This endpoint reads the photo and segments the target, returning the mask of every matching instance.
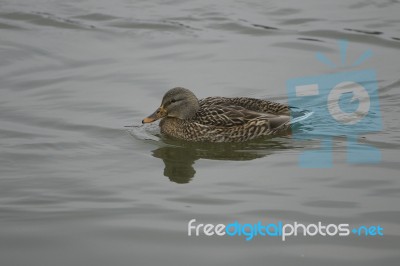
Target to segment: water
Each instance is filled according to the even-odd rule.
[[[400,6],[398,1],[279,1],[151,1],[85,1],[3,0],[0,4],[0,257],[1,265],[331,265],[398,265],[400,244],[399,114]],[[157,126],[141,127],[139,122],[158,107],[165,91],[175,86],[183,86],[193,90],[199,98],[210,96],[248,96],[286,102],[286,81],[290,78],[332,73],[332,69],[315,60],[315,52],[323,52],[336,63],[339,58],[338,38],[349,40],[348,61],[352,62],[369,48],[375,54],[358,68],[377,70],[380,101],[384,128],[382,132],[364,135],[362,141],[379,148],[382,153],[382,163],[370,165],[351,165],[346,162],[346,138],[335,137],[334,167],[330,169],[302,169],[297,165],[300,153],[318,146],[318,141],[296,141],[291,136],[259,140],[243,144],[200,145],[171,140],[157,134]],[[317,222],[380,225],[384,227],[384,237],[294,237],[283,242],[276,238],[256,238],[248,243],[241,237],[187,237],[187,222],[194,218],[204,223],[275,221],[313,223]]]

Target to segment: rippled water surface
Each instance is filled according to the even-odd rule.
[[[308,1],[93,1],[1,0],[0,8],[0,265],[363,265],[397,265],[400,258],[399,102],[400,98],[400,3],[394,0]],[[199,98],[209,96],[247,96],[287,102],[286,80],[297,77],[328,74],[336,71],[315,60],[315,52],[322,52],[334,62],[340,62],[338,39],[348,39],[348,62],[354,62],[365,50],[372,49],[374,56],[355,69],[374,69],[377,73],[383,128],[382,132],[363,135],[360,141],[379,148],[383,159],[379,164],[353,165],[346,162],[346,137],[334,137],[333,167],[329,169],[304,169],[297,165],[300,153],[319,146],[317,140],[299,141],[289,136],[257,140],[240,144],[195,144],[169,139],[159,134],[157,125],[141,126],[141,120],[157,108],[165,91],[175,86],[189,87]],[[241,237],[187,237],[187,222],[194,218],[203,223],[217,223],[271,221],[314,223],[349,223],[355,225],[379,225],[384,227],[384,237],[294,237],[284,242],[277,238],[256,238],[248,243]],[[313,134],[307,127],[329,126],[322,122],[300,129]]]

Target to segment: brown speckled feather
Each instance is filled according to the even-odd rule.
[[[181,139],[193,141],[228,142],[240,142],[250,140],[262,136],[274,135],[283,132],[289,128],[289,109],[287,105],[268,101],[243,97],[241,98],[209,97],[199,101],[200,108],[192,118],[184,120],[170,117],[166,117],[161,121],[160,125],[162,133]]]
[[[203,99],[199,100],[199,104],[204,108],[211,106],[239,106],[255,112],[266,113],[278,115],[290,115],[290,110],[288,106],[284,104],[259,99],[243,97],[228,98],[226,97],[208,97]]]

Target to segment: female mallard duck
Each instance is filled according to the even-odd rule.
[[[200,100],[188,89],[178,87],[170,90],[164,95],[161,105],[154,113],[144,119],[141,123],[150,123],[162,118],[159,125],[162,133],[176,138],[191,141],[228,142],[241,142],[253,139],[262,136],[275,135],[288,130],[290,123],[290,111],[288,106],[283,104],[258,99],[241,97],[234,98],[218,97],[208,97]]]

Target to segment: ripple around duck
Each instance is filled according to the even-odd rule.
[[[256,24],[250,24],[237,22],[233,21],[228,22],[214,23],[208,26],[210,28],[219,30],[236,32],[237,33],[247,35],[263,36],[267,35],[276,34],[278,31],[278,29],[274,27]]]
[[[16,30],[19,30],[24,28],[18,26],[5,23],[1,23],[0,21],[0,29]]]
[[[397,91],[400,87],[400,80],[394,80],[388,84],[379,88],[380,94],[379,96],[381,100],[384,99],[385,99],[385,103],[392,105],[398,105],[398,102],[400,98],[400,96],[397,92]]]
[[[379,35],[383,34],[383,32],[377,31],[362,30],[347,28],[346,28],[343,30],[350,31],[360,33],[371,35]]]
[[[297,18],[293,19],[285,19],[280,22],[281,25],[299,25],[311,22],[316,22],[321,21],[321,19],[309,18]]]
[[[396,42],[389,39],[385,39],[378,35],[364,34],[358,34],[348,33],[340,31],[330,30],[312,30],[310,31],[302,31],[298,33],[301,35],[314,37],[321,38],[335,39],[337,40],[341,39],[345,39],[352,42],[361,42],[366,43],[373,44],[377,46],[391,48],[396,48],[396,49],[400,48],[400,43]]]
[[[232,200],[216,198],[212,198],[208,196],[207,197],[203,196],[192,196],[188,197],[175,197],[167,199],[168,201],[172,201],[181,202],[186,204],[203,205],[222,205],[220,206],[235,204],[241,201],[236,200]]]
[[[190,29],[192,28],[182,23],[167,21],[156,21],[134,20],[122,20],[120,21],[108,23],[108,26],[125,29],[138,29],[147,30],[168,31],[180,31],[183,29]]]
[[[42,16],[38,13],[32,13],[16,12],[13,12],[9,13],[2,13],[0,14],[0,18],[3,18],[11,20],[29,21],[42,18]]]
[[[280,47],[288,48],[297,50],[310,51],[312,52],[316,51],[328,53],[335,51],[334,49],[324,46],[326,45],[315,43],[318,42],[322,42],[316,39],[302,38],[298,38],[299,40],[308,41],[307,43],[303,42],[293,41],[295,42],[280,42],[273,44],[273,46]],[[313,42],[314,43],[309,43],[309,42]]]
[[[359,203],[347,201],[333,201],[323,200],[319,200],[317,201],[309,201],[302,204],[305,206],[315,207],[322,208],[335,208],[339,209],[346,208],[357,208]]]
[[[47,138],[51,136],[44,134],[38,134],[21,131],[4,129],[0,129],[0,138],[5,139],[28,139]]]
[[[73,18],[78,19],[93,21],[108,21],[110,20],[121,19],[118,17],[106,14],[98,13],[88,13],[90,14],[75,16],[73,16]]]
[[[23,21],[31,25],[45,26],[66,29],[89,29],[94,27],[92,26],[83,24],[78,21],[59,17],[52,14],[40,12],[25,13],[23,12],[12,12],[10,13],[4,13],[0,15],[0,18],[17,21]]]

